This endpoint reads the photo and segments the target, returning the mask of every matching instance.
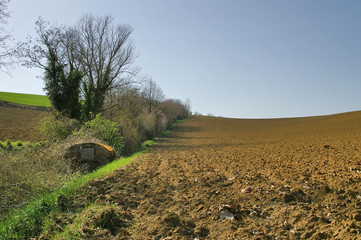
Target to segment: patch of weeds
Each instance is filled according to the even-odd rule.
[[[40,198],[30,204],[25,208],[16,212],[13,212],[12,217],[6,219],[1,222],[0,227],[0,239],[28,239],[33,233],[41,230],[42,224],[39,217],[49,213],[53,207],[51,203],[52,199],[52,196],[49,196],[45,198]]]
[[[165,132],[163,132],[162,136],[166,136],[170,134],[171,132],[171,130],[170,129],[166,130]]]
[[[10,140],[6,140],[3,144],[3,150],[8,151],[12,150],[13,148],[12,144],[11,144]]]
[[[20,141],[12,142],[9,140],[3,141],[5,142],[0,141],[0,151],[16,151],[32,149],[38,150],[38,149],[46,147],[48,143],[47,141],[42,141],[34,143],[32,143],[28,141]]]
[[[141,150],[144,151],[150,148],[155,142],[155,140],[147,140],[149,141],[145,141],[142,145]]]
[[[126,212],[121,207],[113,205],[91,205],[81,212],[76,214],[72,223],[67,225],[66,229],[61,233],[57,233],[56,236],[57,239],[91,239],[101,237],[106,237],[111,238],[115,236],[120,237],[130,235],[126,230],[127,227],[129,227],[132,220],[132,216]]]

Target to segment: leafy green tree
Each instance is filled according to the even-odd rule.
[[[67,117],[76,119],[80,119],[81,114],[80,91],[80,85],[82,78],[82,74],[71,66],[66,74],[63,65],[58,61],[58,57],[53,49],[49,48],[48,64],[45,70],[45,74],[44,78],[45,82],[45,87],[44,89],[49,97],[54,108],[63,114]]]

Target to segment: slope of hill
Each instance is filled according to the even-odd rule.
[[[30,141],[34,142],[42,140],[43,137],[40,132],[38,128],[38,120],[50,106],[50,102],[47,96],[30,94],[25,94],[4,92],[0,92],[0,140],[3,141],[7,140],[16,141],[20,140],[23,141]]]
[[[10,140],[13,141],[28,141],[35,142],[43,140],[43,137],[40,132],[38,127],[38,123],[40,118],[45,112],[40,111],[36,110],[24,109],[9,107],[0,106],[0,141]]]
[[[16,93],[4,92],[0,92],[0,100],[1,100],[13,103],[22,104],[22,105],[37,106],[49,107],[52,105],[51,104],[48,97],[43,95],[26,94]]]
[[[342,114],[317,117],[285,119],[253,120],[197,117],[187,120],[175,127],[171,135],[160,139],[149,153],[138,158],[135,163],[102,179],[91,182],[69,198],[61,200],[65,208],[58,216],[52,216],[53,226],[44,231],[39,239],[53,239],[56,233],[49,229],[57,229],[57,237],[65,236],[71,238],[95,238],[110,239],[113,235],[118,239],[254,239],[359,239],[361,235],[361,111]],[[83,205],[86,201],[91,205]]]

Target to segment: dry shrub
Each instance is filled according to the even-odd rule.
[[[157,136],[161,135],[167,128],[167,124],[168,122],[167,118],[164,113],[160,111],[155,111],[157,112],[146,113],[140,114],[137,119],[138,121],[139,128],[144,140],[148,140],[152,139]]]
[[[123,152],[126,156],[140,150],[143,142],[152,139],[157,136],[160,136],[167,128],[168,121],[166,116],[163,112],[159,111],[149,113],[145,112],[135,116],[127,110],[118,110],[118,116],[115,118],[119,125],[121,129],[121,133],[123,137],[124,144],[125,146]]]
[[[129,125],[125,130],[125,132],[123,133],[125,145],[124,152],[125,155],[129,155],[138,151],[141,149],[142,143],[143,142],[140,134],[137,127],[132,125]]]
[[[159,111],[158,111],[156,115],[156,135],[158,136],[162,134],[162,133],[166,131],[168,123],[168,120],[166,116],[163,112]]]
[[[160,110],[164,113],[168,121],[167,126],[167,128],[171,127],[172,123],[173,123],[177,120],[179,120],[189,116],[190,113],[185,104],[180,101],[181,100],[173,99],[169,99],[167,100],[162,102],[159,106]]]
[[[139,131],[138,123],[136,121],[129,112],[128,112],[124,110],[123,111],[119,111],[119,114],[117,118],[116,118],[118,123],[120,126],[121,130],[120,130],[123,137],[124,144],[124,148],[123,152],[125,155],[129,155],[133,153],[138,151],[141,147],[141,146],[143,139]]]
[[[30,199],[48,191],[56,189],[66,182],[72,179],[79,174],[72,171],[70,163],[63,158],[66,151],[70,146],[76,143],[91,141],[100,142],[99,140],[83,135],[81,136],[71,136],[62,142],[48,144],[43,147],[28,147],[18,151],[0,151],[0,218],[11,209],[24,205]]]
[[[138,121],[140,130],[145,139],[151,139],[155,137],[156,135],[156,115],[153,113],[143,113],[139,115],[137,119]]]

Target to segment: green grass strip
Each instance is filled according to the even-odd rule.
[[[9,102],[33,106],[41,106],[50,107],[51,105],[50,101],[48,97],[43,95],[27,94],[16,93],[4,92],[0,92],[0,99]]]

